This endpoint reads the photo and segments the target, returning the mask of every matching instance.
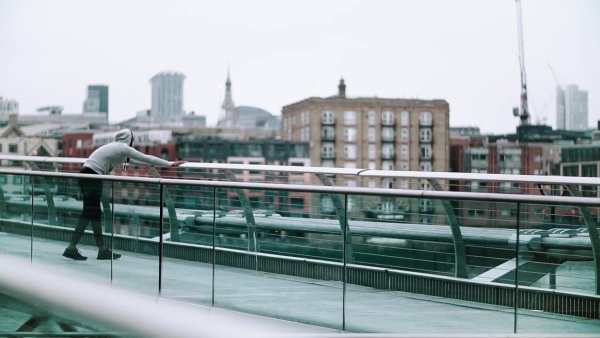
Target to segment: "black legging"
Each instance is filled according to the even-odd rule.
[[[91,223],[92,228],[97,246],[100,248],[104,247],[104,243],[102,234],[101,221],[102,212],[101,212],[102,182],[101,180],[81,178],[79,179],[79,183],[83,196],[83,209],[77,224],[70,243],[75,246],[79,241],[84,232],[87,227],[88,223]],[[84,166],[79,172],[83,174],[98,174],[90,168]]]

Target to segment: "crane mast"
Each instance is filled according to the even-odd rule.
[[[526,77],[524,59],[523,31],[522,27],[521,8],[521,4],[520,0],[516,0],[517,19],[518,31],[519,55],[520,70],[521,80],[521,94],[520,111],[519,118],[520,116],[521,125],[525,125],[529,124],[530,116],[528,107],[527,90]]]

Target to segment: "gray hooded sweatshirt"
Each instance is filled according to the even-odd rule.
[[[133,133],[128,129],[121,129],[115,136],[115,140],[96,149],[85,162],[84,166],[88,167],[97,173],[104,175],[108,174],[113,170],[115,166],[119,165],[125,162],[127,158],[131,158],[133,163],[147,164],[159,166],[171,166],[173,163],[154,156],[141,153],[134,148],[130,146]]]

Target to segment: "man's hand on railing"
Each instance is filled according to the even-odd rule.
[[[181,165],[182,164],[187,163],[187,161],[174,161],[171,166],[172,167],[177,167]]]

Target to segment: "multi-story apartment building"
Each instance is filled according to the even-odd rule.
[[[567,85],[564,89],[558,85],[557,90],[556,112],[557,120],[557,129],[562,130],[585,130],[589,129],[588,112],[588,95],[587,91],[579,90],[578,85]]]
[[[282,136],[285,140],[310,142],[310,152],[311,162],[314,166],[352,168],[363,168],[376,170],[449,171],[449,104],[444,100],[397,99],[361,97],[355,98],[347,97],[345,84],[343,78],[339,83],[337,95],[325,98],[313,97],[282,107]],[[409,189],[430,189],[428,181],[384,179],[380,181],[370,180],[363,182],[356,182],[349,178],[337,178],[339,184],[350,186],[383,187]],[[422,200],[418,210],[431,209],[429,200]],[[360,209],[360,202],[350,200],[349,210],[354,203]],[[323,208],[329,203],[324,199]],[[421,218],[426,222],[431,219]]]

